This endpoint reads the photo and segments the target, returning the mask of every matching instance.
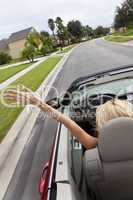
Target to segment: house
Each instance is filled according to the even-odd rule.
[[[26,40],[29,34],[29,33],[33,31],[33,29],[31,26],[30,28],[16,32],[11,34],[9,38],[6,40],[1,40],[0,43],[0,52],[4,52],[9,54],[13,59],[16,59],[21,57],[21,54],[23,50],[25,47]]]
[[[115,28],[113,27],[110,28],[110,33],[108,34],[112,34],[115,33]]]
[[[4,52],[9,54],[9,49],[8,45],[7,40],[3,39],[4,40],[0,40],[0,52]]]
[[[127,31],[127,27],[121,27],[121,29],[120,27],[118,31],[121,33],[126,32]]]

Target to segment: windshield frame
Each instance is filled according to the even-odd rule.
[[[133,65],[129,65],[127,66],[123,66],[119,67],[115,68],[117,67],[111,69],[102,71],[95,73],[93,73],[83,77],[81,77],[75,80],[71,85],[68,90],[68,92],[72,93],[74,91],[81,87],[83,87],[83,86],[88,84],[89,85],[94,84],[94,82],[99,80],[99,79],[103,80],[102,79],[107,76],[112,78],[110,79],[114,79],[112,77],[119,75],[120,75],[133,72]]]

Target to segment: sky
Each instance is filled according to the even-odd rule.
[[[63,19],[65,24],[71,20],[75,20],[79,19],[84,25],[89,25],[94,28],[99,25],[107,26],[111,26],[113,22],[114,15],[116,7],[124,0],[0,0],[0,39],[6,38],[13,32],[19,31],[32,26],[39,31],[44,30],[49,31],[47,23],[48,18],[55,18],[59,16]]]

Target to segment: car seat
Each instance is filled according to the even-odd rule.
[[[94,149],[88,150],[85,152],[83,164],[84,166],[84,171],[87,187],[90,195],[92,199],[101,200],[133,200],[133,119],[126,117],[122,117],[120,118],[114,119],[106,123],[106,125],[100,130],[98,146]]]

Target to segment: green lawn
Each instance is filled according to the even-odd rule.
[[[28,63],[30,64],[23,64],[18,66],[12,67],[5,69],[0,69],[0,83],[1,83],[9,78],[17,73],[30,66],[32,64]]]
[[[124,43],[122,42],[127,42],[133,40],[133,36],[107,36],[104,38],[108,41],[117,42]]]
[[[57,57],[53,57],[49,58],[41,64],[23,76],[19,79],[15,81],[12,85],[22,84],[31,89],[34,91],[37,90],[37,89],[45,78],[46,78],[49,73],[62,58],[61,55],[59,58],[59,56]],[[22,110],[22,108],[7,108],[0,104],[0,139],[1,141],[6,134]]]
[[[25,61],[28,61],[22,58],[17,58],[19,59],[14,59],[12,60],[8,63],[0,65],[0,69],[1,67],[5,67],[9,65],[14,64]]]
[[[114,36],[133,36],[133,27],[132,29],[129,29],[125,32],[121,32],[123,33],[117,32],[112,35]]]
[[[122,33],[118,32],[115,33],[109,36],[107,36],[104,38],[108,41],[119,42],[127,42],[133,40],[133,29],[131,29],[127,30],[127,31]]]

